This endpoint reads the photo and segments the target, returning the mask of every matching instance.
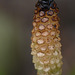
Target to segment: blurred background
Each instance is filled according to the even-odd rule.
[[[35,70],[33,65],[32,62],[32,57],[30,53],[31,51],[30,45],[31,43],[31,31],[33,27],[32,28],[33,15],[35,7],[34,7],[37,0],[0,0],[0,75],[36,75],[36,70]],[[61,40],[62,38],[61,42],[63,46],[62,47],[63,63],[64,61],[63,70],[63,75],[75,75],[75,8],[74,10],[75,4],[75,0],[56,0],[57,3],[60,10],[59,16],[61,20],[60,25],[61,23],[60,31],[61,29]]]

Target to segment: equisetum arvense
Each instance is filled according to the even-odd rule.
[[[61,45],[60,40],[61,40],[59,36],[60,35],[59,26],[60,26],[59,24],[59,20],[60,20],[58,16],[59,10],[55,1],[53,0],[38,0],[37,4],[36,5],[35,4],[36,8],[34,12],[33,23],[33,27],[31,41],[32,41],[31,46],[32,50],[31,54],[33,55],[33,61],[35,68],[37,71],[37,75],[61,75],[62,73],[62,60],[61,49]]]

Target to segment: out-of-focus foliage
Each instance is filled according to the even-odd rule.
[[[73,68],[69,73],[68,75],[75,75],[75,68]]]

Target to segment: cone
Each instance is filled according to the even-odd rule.
[[[37,2],[35,11],[34,12],[33,23],[33,27],[31,41],[32,41],[31,46],[32,50],[31,54],[33,55],[33,61],[35,68],[37,71],[37,75],[61,75],[62,73],[62,59],[61,50],[61,46],[60,39],[61,41],[59,34],[60,36],[59,25],[60,27],[59,20],[60,20],[58,16],[59,10],[54,0],[41,0]]]

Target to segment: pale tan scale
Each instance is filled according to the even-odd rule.
[[[33,33],[36,31],[33,29],[32,32]]]
[[[54,42],[58,41],[57,37],[56,39],[55,37]]]
[[[61,61],[58,59],[56,59],[56,63],[59,63]]]
[[[51,64],[54,64],[55,63],[55,59],[53,57],[50,61]]]
[[[35,46],[34,45],[34,43],[31,43],[31,47]]]
[[[54,13],[52,10],[47,12],[49,16],[52,16]]]
[[[55,36],[56,32],[55,34],[55,31],[52,31],[51,34],[51,36]]]
[[[39,17],[35,19],[35,22],[40,22],[40,18]]]
[[[36,27],[33,29],[36,31],[39,29]]]
[[[34,41],[32,42],[36,42],[36,38],[34,36],[32,40]]]
[[[48,45],[51,41],[52,40],[48,37],[46,41],[46,42]]]
[[[47,46],[42,46],[39,48],[43,51],[45,51],[47,48]]]
[[[60,38],[56,38],[55,37],[54,42],[57,42],[61,40]]]
[[[48,67],[43,70],[46,72],[48,72],[50,69],[50,67]]]
[[[49,63],[48,59],[47,61],[44,61],[44,64],[48,64]]]
[[[40,46],[37,45],[35,45],[35,49],[36,49]]]
[[[44,68],[40,66],[39,65],[38,70],[42,70]]]
[[[39,44],[43,44],[44,42],[44,40],[42,39],[38,39],[37,42]]]
[[[48,57],[49,56],[53,55],[51,53],[47,53]]]
[[[60,44],[59,42],[55,44],[55,47],[59,47],[58,48],[62,46],[61,43]]]
[[[35,27],[37,25],[36,22],[33,22],[33,26]]]
[[[48,24],[47,27],[49,29],[53,29],[53,25],[52,24]]]
[[[54,61],[52,60],[49,62],[52,64],[54,64]]]
[[[55,69],[56,67],[56,65],[54,65],[50,67],[52,68],[50,69]]]
[[[58,54],[58,52],[56,51],[52,54],[55,56],[59,55]]]
[[[35,9],[34,13],[37,14],[39,12]]]
[[[39,24],[39,29],[41,30],[45,29],[45,26],[41,24],[40,26]]]
[[[62,59],[63,58],[61,54],[59,58]]]
[[[60,68],[62,64],[60,63],[58,63],[57,66],[58,67]]]
[[[55,74],[58,75],[60,74],[59,71]]]
[[[43,17],[41,21],[45,23],[46,22],[50,19],[46,17],[44,17],[44,19]]]
[[[38,57],[42,57],[46,55],[45,54],[40,52],[38,53],[37,54]]]
[[[45,15],[45,12],[44,11],[40,11],[39,15],[41,16],[41,17]]]
[[[42,33],[42,36],[46,36],[50,34],[46,31]]]
[[[38,53],[36,51],[32,51],[31,53],[32,55],[36,55]]]
[[[40,61],[40,65],[41,63],[43,66],[44,63]]]
[[[50,50],[54,50],[54,46],[53,45],[49,45],[48,48]]]
[[[39,36],[42,34],[40,32],[35,32],[37,33],[34,35]]]

